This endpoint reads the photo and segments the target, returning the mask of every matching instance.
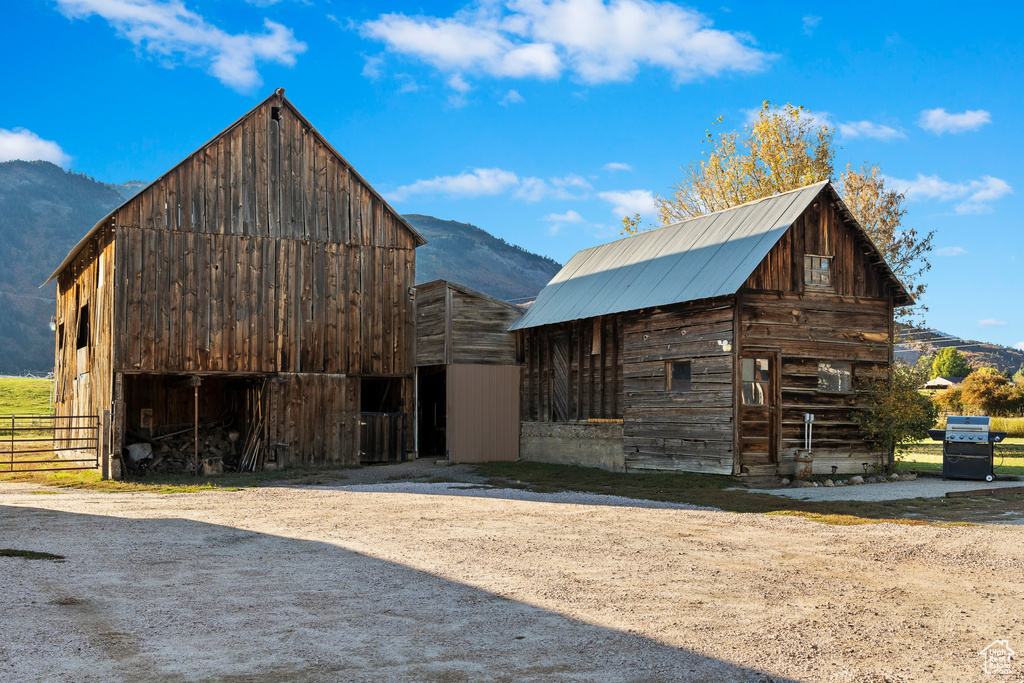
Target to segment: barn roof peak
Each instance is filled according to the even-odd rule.
[[[277,103],[288,107],[291,111],[326,147],[334,155],[340,160],[399,221],[414,237],[417,247],[426,244],[427,240],[396,210],[392,207],[383,196],[370,185],[353,166],[309,121],[285,95],[285,89],[279,86],[269,95],[236,120],[191,152],[170,168],[152,181],[138,193],[120,204],[95,224],[70,252],[42,286],[55,279],[76,257],[111,218],[122,208],[138,196],[148,191],[162,179],[209,145],[229,133],[269,102],[276,99]]]

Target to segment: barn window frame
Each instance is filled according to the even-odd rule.
[[[692,361],[688,359],[686,360],[680,360],[666,361],[665,365],[666,373],[665,391],[675,393],[689,393],[693,391],[692,386]]]
[[[832,277],[833,256],[806,254],[804,257],[804,280],[805,288],[813,290],[834,291],[834,281]]]
[[[818,361],[818,386],[817,391],[821,393],[838,394],[848,394],[853,392],[853,368],[851,363],[836,361]]]
[[[82,305],[79,311],[76,339],[76,349],[88,348],[90,344],[90,325],[89,304],[87,303]]]

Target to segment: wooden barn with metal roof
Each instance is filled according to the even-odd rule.
[[[113,411],[113,453],[129,440],[143,441],[165,454],[168,435],[197,423],[217,435],[213,444],[200,433],[197,448],[240,459],[237,466],[340,465],[405,459],[413,444],[414,252],[426,240],[375,191],[278,90],[136,195],[97,223],[50,277],[58,282],[55,409],[58,415],[93,415]]]
[[[524,365],[520,450],[524,459],[597,466],[620,471],[658,470],[735,474],[789,474],[797,451],[804,447],[804,414],[815,415],[812,448],[815,472],[860,472],[865,462],[878,463],[887,457],[866,441],[853,416],[860,407],[854,382],[884,373],[892,362],[893,309],[913,301],[831,185],[823,182],[578,252],[542,291],[523,317],[510,328],[518,332]]]

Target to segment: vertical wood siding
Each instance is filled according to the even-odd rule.
[[[623,368],[620,351],[622,347],[622,316],[612,315],[598,318],[526,329],[520,332],[521,351],[525,366],[522,384],[521,420],[534,422],[575,422],[593,419],[621,419],[622,415]]]
[[[101,231],[58,277],[58,294],[55,318],[58,329],[55,345],[55,362],[54,411],[59,416],[82,415],[95,415],[111,406],[113,381],[112,362],[113,353],[111,332],[115,315],[113,277],[116,248],[111,231]],[[88,336],[86,345],[81,349],[77,348],[79,326],[84,324],[83,315],[86,305],[88,309]]]

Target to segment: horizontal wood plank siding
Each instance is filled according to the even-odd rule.
[[[733,342],[733,301],[729,298],[624,314],[623,363],[623,420],[624,448],[627,470],[664,470],[732,474],[734,461],[733,352],[725,350],[720,341]],[[691,389],[688,393],[667,391],[667,362],[691,361]]]
[[[802,295],[777,293],[745,292],[740,295],[740,339],[744,349],[771,348],[781,351],[781,420],[780,467],[784,472],[791,467],[795,451],[803,447],[804,413],[815,414],[813,447],[816,463],[820,461],[822,467],[836,463],[848,471],[860,470],[862,461],[876,462],[879,454],[865,439],[853,417],[854,413],[863,407],[856,393],[826,393],[818,391],[818,363],[830,361],[850,364],[854,380],[883,376],[889,365],[889,337],[892,308],[887,300],[863,299],[816,293]]]

